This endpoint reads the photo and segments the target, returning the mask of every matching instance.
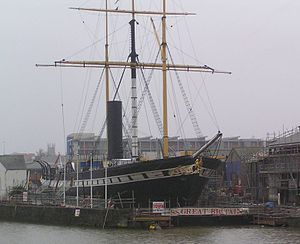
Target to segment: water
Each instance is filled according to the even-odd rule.
[[[36,244],[56,244],[69,243],[74,244],[78,243],[82,244],[105,243],[161,243],[165,244],[170,243],[220,243],[224,244],[243,243],[255,244],[264,243],[276,243],[280,244],[291,243],[295,244],[300,243],[300,229],[285,228],[249,227],[194,227],[176,228],[152,232],[145,230],[128,230],[124,229],[110,230],[86,229],[85,228],[65,227],[50,226],[27,224],[0,222],[0,244]]]

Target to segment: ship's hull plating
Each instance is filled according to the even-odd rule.
[[[161,160],[156,160],[145,162],[141,162],[108,168],[107,171],[107,180],[108,198],[125,198],[134,197],[136,204],[142,207],[147,207],[150,201],[170,201],[172,206],[191,206],[195,204],[210,176],[214,173],[216,168],[220,165],[220,161],[212,158],[203,158],[197,162],[190,156],[179,157]],[[105,169],[93,170],[92,181],[90,172],[84,172],[79,175],[79,179],[77,182],[75,173],[72,174],[73,181],[67,193],[71,195],[76,195],[77,183],[80,194],[89,195],[92,184],[93,196],[99,196],[103,199],[105,192]]]

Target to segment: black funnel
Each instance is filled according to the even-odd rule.
[[[123,153],[122,132],[122,102],[120,101],[109,101],[107,104],[107,127],[108,133],[107,131],[108,141],[108,160],[115,159],[122,159],[123,157]]]

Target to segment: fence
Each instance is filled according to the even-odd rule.
[[[44,206],[60,206],[71,207],[86,208],[105,209],[105,199],[99,198],[93,198],[87,197],[85,198],[81,197],[71,196],[66,196],[64,199],[63,196],[57,196],[49,193],[49,194],[45,193],[41,194],[30,194],[26,193],[14,195],[5,200],[0,201],[3,204],[33,205]],[[107,206],[110,208],[134,208],[135,203],[134,198],[120,198],[116,199],[107,199]]]

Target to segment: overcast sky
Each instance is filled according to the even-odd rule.
[[[300,60],[300,33],[299,29],[300,17],[300,0],[211,0],[207,1],[197,0],[168,0],[171,9],[179,11],[183,10],[197,13],[195,17],[169,19],[168,32],[170,36],[182,38],[177,48],[198,59],[202,63],[219,69],[233,71],[232,75],[221,75],[205,76],[205,84],[220,128],[226,136],[234,136],[264,138],[268,132],[280,131],[298,126],[300,118],[299,108],[300,74],[299,68]],[[0,129],[1,154],[5,143],[5,153],[20,152],[35,152],[41,147],[46,148],[47,143],[55,143],[58,151],[64,151],[64,132],[62,123],[61,100],[64,104],[65,130],[66,135],[77,130],[81,99],[85,85],[90,84],[91,95],[100,72],[92,71],[91,78],[96,77],[95,82],[86,83],[87,71],[68,69],[69,70],[36,68],[35,63],[50,63],[63,58],[76,56],[77,52],[103,36],[103,17],[69,10],[70,6],[103,6],[104,1],[54,0],[11,0],[1,2],[0,28],[1,34],[0,57],[1,61],[0,70],[0,110],[1,114]],[[218,129],[211,120],[207,119],[207,113],[200,114],[201,106],[196,109],[197,100],[191,98],[203,134],[210,137]],[[100,109],[97,117],[90,116],[93,123],[85,130],[97,133],[100,130],[104,111]],[[80,58],[104,59],[100,41],[94,55],[89,51],[80,53]],[[137,7],[141,9],[151,6],[144,1],[137,0]],[[160,0],[152,0],[151,5],[154,9],[159,6]],[[119,8],[126,8],[126,0],[120,0]],[[177,30],[177,27],[184,28],[189,23],[189,30]],[[178,56],[178,61],[191,61]],[[174,46],[175,41],[170,38],[170,47]],[[191,36],[194,48],[185,38],[190,39]],[[147,134],[147,126],[144,126],[143,136]],[[100,31],[98,36],[94,37],[96,28]],[[147,20],[138,19],[141,23],[148,23]],[[113,40],[122,43],[124,38]],[[125,24],[119,21],[118,25],[120,28]],[[173,129],[170,134],[175,135],[177,130]],[[117,7],[111,0],[111,7]],[[188,128],[187,135],[193,130]],[[159,18],[154,21],[159,25]],[[98,25],[91,20],[98,20]],[[171,118],[173,113],[170,108]],[[90,103],[88,98],[86,104]]]

